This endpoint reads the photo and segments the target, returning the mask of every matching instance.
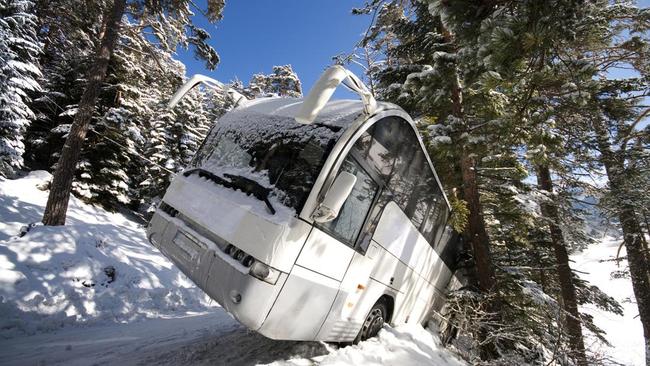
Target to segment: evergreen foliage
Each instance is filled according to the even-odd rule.
[[[188,165],[194,153],[216,119],[232,106],[226,96],[210,90],[198,89],[191,91],[173,111],[167,110],[166,102],[186,78],[184,65],[173,58],[175,47],[194,47],[197,57],[205,60],[207,68],[214,68],[218,62],[219,56],[206,42],[210,37],[208,33],[194,25],[189,28],[192,3],[184,1],[171,2],[173,16],[162,16],[162,4],[134,2],[128,4],[128,10],[137,16],[123,19],[121,33],[93,116],[72,187],[74,193],[90,202],[98,203],[113,209],[126,206],[146,214],[152,210],[169,183],[172,175]],[[103,29],[102,19],[112,1],[98,1],[89,6],[81,0],[66,0],[54,3],[41,1],[36,4],[38,37],[44,49],[40,56],[43,90],[36,94],[30,105],[35,115],[26,134],[26,161],[29,168],[53,170],[77,110],[77,105],[85,84],[91,56]],[[302,95],[300,81],[290,65],[273,67],[273,74],[253,76],[248,87],[239,88],[251,97],[276,96],[298,97]],[[208,1],[208,11],[201,11],[213,21],[220,20],[223,1]],[[146,34],[155,34],[155,39]]]
[[[126,205],[134,209],[146,210],[164,190],[169,179],[169,171],[176,172],[186,165],[214,119],[228,107],[223,101],[224,97],[203,91],[193,91],[176,110],[183,111],[179,115],[166,109],[166,101],[185,79],[185,67],[173,58],[176,45],[183,47],[195,46],[197,57],[206,60],[206,67],[215,68],[219,56],[206,42],[210,35],[197,27],[186,28],[192,14],[190,2],[179,1],[173,4],[172,16],[161,15],[163,4],[132,2],[127,10],[138,16],[123,20],[123,29],[109,67],[109,73],[100,93],[73,184],[73,192],[88,201],[98,203],[110,208]],[[29,168],[53,170],[71,125],[86,81],[90,58],[103,31],[103,16],[111,5],[110,1],[94,2],[91,7],[85,2],[77,0],[65,0],[53,3],[42,1],[37,3],[36,12],[39,17],[39,37],[44,46],[41,62],[43,73],[43,91],[35,95],[31,108],[36,112],[32,124],[27,132],[27,150],[25,157]],[[218,1],[208,1],[209,9],[202,12],[213,20],[221,19],[221,7]],[[156,40],[146,34],[156,34]],[[164,141],[164,145],[153,145]]]
[[[297,75],[293,70],[290,64],[281,66],[273,66],[273,73],[266,75],[261,73],[253,75],[247,87],[243,90],[244,94],[251,98],[278,96],[285,97],[292,97],[297,98],[302,96],[302,89],[300,81]]]
[[[34,3],[28,0],[0,0],[0,176],[12,176],[23,167],[24,141],[24,134],[27,127],[34,118],[34,112],[27,106],[30,100],[29,93],[41,91],[40,85],[38,80],[41,75],[38,58],[41,52],[41,45],[37,37],[37,18],[34,13]]]
[[[618,314],[622,308],[601,291],[573,275],[557,277],[559,247],[566,253],[592,243],[584,224],[585,209],[577,203],[602,198],[588,178],[601,174],[589,115],[598,108],[590,104],[589,84],[608,84],[605,58],[595,57],[600,64],[591,61],[595,52],[611,52],[620,57],[611,61],[634,66],[642,76],[647,52],[647,13],[630,4],[582,3],[567,1],[516,3],[492,3],[469,1],[371,1],[353,13],[373,15],[374,22],[358,46],[365,55],[368,49],[382,53],[369,75],[380,98],[394,101],[416,117],[455,211],[478,211],[485,221],[490,250],[480,258],[471,250],[476,243],[466,243],[465,262],[468,268],[469,287],[452,294],[450,317],[461,330],[455,344],[472,360],[489,360],[496,364],[570,362],[586,363],[575,347],[583,341],[572,336],[566,324],[576,317],[566,313],[566,286],[572,286],[578,304],[591,303]],[[628,171],[642,185],[644,158],[636,159],[647,153],[647,131],[630,127],[645,111],[634,106],[645,97],[646,85],[630,78],[622,83],[637,85],[617,94],[617,102],[627,123],[610,123],[633,135],[635,158],[619,157],[634,167]],[[463,204],[462,189],[467,183],[462,161],[471,156],[480,195],[480,206]],[[494,292],[480,286],[475,263],[482,259],[497,267]],[[552,192],[530,183],[539,173],[539,168],[551,171]],[[579,316],[590,337],[605,338],[588,315]],[[633,183],[614,200],[602,199],[600,203],[628,201],[637,185]],[[552,234],[554,225],[560,229],[560,244]],[[644,202],[643,195],[637,189],[636,202]],[[638,218],[646,210],[635,204]],[[465,219],[456,227],[468,231]],[[614,150],[619,154],[626,149],[618,147]]]

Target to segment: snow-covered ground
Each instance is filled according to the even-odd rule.
[[[463,365],[454,355],[440,347],[436,336],[418,326],[383,329],[378,338],[353,346],[338,349],[334,346],[315,342],[287,342],[270,340],[243,327],[202,293],[146,240],[143,226],[121,214],[108,212],[72,198],[68,215],[68,224],[63,227],[34,226],[23,238],[18,236],[24,225],[40,221],[48,193],[39,189],[51,176],[38,170],[19,180],[0,180],[0,364],[22,365],[47,364],[83,365],[90,364],[206,364],[335,365]],[[609,260],[615,258],[621,240],[608,236],[583,252],[573,255],[574,267],[581,275],[621,303],[625,313],[623,317],[591,307],[583,307],[583,311],[594,316],[596,324],[606,331],[611,348],[596,343],[589,345],[591,350],[624,365],[643,365],[644,355],[642,331],[629,279],[611,275],[627,265]]]
[[[23,226],[40,221],[48,193],[39,189],[51,176],[45,172],[33,172],[19,180],[0,180],[0,364],[14,365],[55,364],[67,365],[108,364],[135,365],[219,364],[330,365],[464,365],[454,355],[441,347],[435,335],[419,326],[383,329],[378,338],[340,349],[323,343],[274,341],[246,329],[210,300],[147,242],[143,226],[121,214],[107,212],[73,198],[70,203],[67,225],[62,227],[35,226],[22,237],[18,236]]]
[[[8,337],[57,329],[66,325],[85,325],[128,322],[145,318],[166,316],[188,312],[203,312],[213,309],[207,297],[151,246],[147,245],[143,227],[120,214],[110,213],[73,199],[70,204],[68,225],[61,227],[34,226],[24,237],[16,237],[22,226],[40,220],[47,193],[36,188],[50,175],[45,172],[33,172],[24,179],[2,182],[0,189],[0,222],[0,337]]]
[[[625,259],[619,263],[615,261],[622,239],[609,236],[606,236],[596,244],[591,246],[586,250],[571,256],[574,263],[573,268],[580,272],[580,276],[598,287],[616,300],[622,305],[624,312],[622,316],[601,310],[592,305],[581,307],[582,311],[593,316],[595,324],[605,331],[607,340],[611,343],[612,347],[608,347],[597,342],[586,345],[591,351],[620,364],[627,365],[641,366],[645,365],[644,342],[642,326],[638,316],[638,309],[633,294],[632,284],[628,276],[622,278],[616,275],[628,267]],[[619,255],[621,257],[627,256],[623,246]]]

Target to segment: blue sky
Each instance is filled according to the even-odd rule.
[[[211,44],[219,54],[222,60],[215,71],[209,71],[205,69],[202,62],[194,60],[192,52],[180,52],[179,57],[186,65],[188,75],[203,73],[224,82],[238,78],[246,83],[255,72],[271,73],[273,65],[291,64],[303,83],[303,90],[305,94],[326,67],[332,64],[332,57],[340,53],[350,53],[369,25],[370,16],[351,16],[351,8],[363,5],[363,0],[346,1],[334,0],[288,0],[284,1],[258,0],[227,0],[224,12],[224,18],[216,24],[210,24],[201,16],[194,17],[196,24],[204,28],[212,35]],[[198,1],[199,5],[205,1]]]
[[[226,83],[237,78],[247,83],[254,73],[270,73],[273,65],[291,64],[302,82],[305,95],[325,68],[332,64],[332,57],[341,53],[350,53],[369,25],[371,16],[351,15],[351,8],[363,6],[363,0],[226,0],[223,19],[215,24],[209,24],[202,15],[197,15],[194,19],[195,23],[208,31],[212,36],[210,43],[217,50],[222,60],[215,71],[207,71],[202,62],[194,59],[192,50],[179,52],[179,59],[186,64],[188,76],[198,73],[206,74]],[[335,97],[354,97],[354,95],[340,87]],[[638,7],[650,7],[650,0],[639,0]],[[615,73],[614,77],[627,77],[626,72]],[[204,6],[206,0],[196,0],[197,4]],[[348,66],[360,76],[361,70]]]

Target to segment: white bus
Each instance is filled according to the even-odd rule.
[[[375,335],[385,323],[393,325],[426,321],[432,308],[441,307],[453,270],[458,243],[448,223],[450,207],[413,121],[403,110],[393,104],[376,102],[357,78],[342,67],[333,67],[324,74],[306,99],[268,98],[245,102],[223,116],[211,130],[195,156],[192,166],[174,178],[148,227],[149,240],[203,290],[244,325],[272,339],[344,342],[364,340]],[[363,101],[328,101],[334,89],[343,80],[362,96]]]

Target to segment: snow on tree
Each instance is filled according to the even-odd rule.
[[[253,98],[273,96],[292,97],[302,97],[302,90],[301,83],[297,75],[293,70],[290,64],[281,66],[274,66],[272,73],[267,75],[263,74],[257,74],[253,75],[247,87],[244,91],[246,95]]]
[[[161,197],[172,178],[172,174],[180,171],[189,165],[200,144],[219,117],[232,107],[232,102],[226,94],[207,88],[197,88],[190,91],[172,111],[167,108],[166,103],[183,79],[185,72],[184,66],[167,55],[158,59],[170,74],[168,79],[178,81],[164,88],[163,95],[156,99],[157,104],[152,105],[152,113],[144,124],[147,128],[143,132],[145,139],[142,149],[142,153],[147,159],[141,160],[144,165],[134,184],[131,188],[136,199],[138,208],[144,213],[151,213],[153,206]]]
[[[41,57],[42,77],[42,91],[35,95],[29,107],[35,112],[35,117],[26,132],[26,143],[25,162],[28,168],[50,170],[57,161],[62,147],[77,109],[77,104],[81,97],[89,65],[89,56],[96,45],[95,41],[99,28],[99,21],[105,8],[105,1],[88,3],[81,0],[61,0],[54,2],[37,2],[36,9],[40,23],[39,38],[44,45]],[[83,11],[71,11],[82,8]]]
[[[24,133],[31,120],[35,117],[28,105],[30,100],[29,93],[39,91],[41,86],[37,80],[41,75],[37,61],[41,51],[41,45],[37,38],[37,19],[33,12],[34,4],[28,0],[0,0],[0,176],[11,176],[23,167]]]
[[[145,173],[157,165],[147,160],[145,142],[150,130],[149,121],[164,108],[164,104],[186,76],[184,66],[171,58],[177,46],[185,48],[193,47],[198,57],[206,61],[206,67],[214,68],[219,58],[215,51],[206,43],[210,35],[200,28],[191,24],[192,3],[182,0],[167,4],[144,2],[128,2],[129,10],[138,16],[123,19],[114,54],[108,66],[108,73],[92,112],[86,143],[81,154],[72,186],[75,194],[110,207],[127,204],[136,206],[153,198],[143,196],[141,182],[146,181]],[[41,27],[39,36],[45,47],[42,57],[44,90],[36,95],[30,106],[35,112],[34,121],[27,132],[26,160],[30,167],[40,169],[56,169],[61,149],[79,109],[78,103],[88,79],[93,55],[105,30],[105,16],[114,2],[106,0],[90,3],[80,0],[64,0],[55,2],[39,2],[35,5]],[[209,0],[206,15],[212,22],[220,19],[224,1]],[[207,131],[206,123],[199,123],[193,136],[199,136]],[[185,132],[179,138],[193,146],[198,144],[195,137],[188,138]],[[166,15],[161,13],[168,6],[174,8],[174,12]],[[165,129],[172,130],[174,125],[167,125]],[[148,27],[143,33],[142,26]]]
[[[359,45],[384,52],[384,67],[371,73],[377,94],[402,106],[412,115],[416,116],[438,171],[447,189],[457,188],[461,196],[449,195],[456,212],[468,212],[469,218],[457,220],[465,225],[466,264],[470,271],[470,287],[450,296],[451,320],[460,326],[461,343],[476,342],[467,356],[507,363],[548,362],[546,351],[552,349],[585,365],[585,359],[580,332],[576,303],[594,302],[614,312],[620,312],[620,306],[597,289],[577,280],[570,271],[556,271],[551,275],[535,268],[568,268],[568,258],[557,255],[555,249],[584,240],[584,233],[568,223],[580,223],[570,208],[571,189],[562,188],[550,193],[548,184],[540,190],[525,181],[537,171],[522,153],[526,148],[541,143],[533,141],[531,119],[536,103],[545,104],[538,90],[557,83],[549,69],[563,64],[552,53],[572,42],[579,46],[571,32],[589,27],[583,8],[577,8],[570,2],[556,1],[552,6],[521,3],[486,6],[470,1],[447,2],[433,1],[422,2],[372,1],[356,13],[373,14],[375,21]],[[553,218],[539,210],[542,203],[563,213]],[[546,140],[542,145],[555,148],[574,143],[561,139],[551,144]],[[551,240],[558,238],[557,217],[564,218],[561,235],[565,243]],[[582,317],[582,325],[599,335],[589,317]],[[548,110],[559,108],[547,100]],[[567,285],[574,287],[573,295],[565,290]],[[559,159],[564,155],[559,152],[553,155]],[[574,303],[569,312],[566,303]]]
[[[650,45],[647,9],[641,9],[631,3],[610,3],[603,1],[580,8],[586,20],[575,27],[574,43],[565,44],[561,52],[562,62],[544,71],[544,81],[549,91],[543,95],[545,102],[544,109],[550,112],[557,121],[546,130],[562,138],[561,146],[571,154],[563,163],[574,175],[581,174],[591,177],[600,176],[604,170],[608,185],[606,194],[599,205],[609,216],[617,221],[623,233],[623,245],[626,249],[630,276],[634,291],[640,319],[643,326],[646,346],[650,346],[650,262],[647,240],[644,235],[642,214],[647,206],[647,174],[644,179],[644,167],[648,165],[648,127],[642,127],[642,121],[650,112],[645,102],[649,94],[647,56]],[[621,68],[634,69],[634,76],[625,78],[614,78],[612,71]],[[603,191],[602,187],[594,187],[586,178],[581,185],[596,191]],[[650,347],[646,347],[646,363],[650,364]],[[554,77],[566,75],[564,80],[555,81]]]
[[[206,31],[192,23],[190,6],[197,6],[189,0],[177,0],[166,2],[128,1],[128,18],[123,17],[127,8],[127,0],[115,0],[110,3],[101,24],[98,40],[100,44],[94,51],[88,79],[63,150],[56,166],[48,200],[42,222],[48,225],[64,225],[67,207],[77,165],[81,156],[83,143],[97,109],[102,86],[108,74],[111,57],[118,45],[120,37],[132,35],[132,40],[139,41],[148,54],[153,54],[156,49],[170,53],[175,51],[178,46],[184,47],[193,46],[197,57],[204,60],[208,69],[214,69],[219,61],[218,53],[206,42],[210,37]],[[201,11],[211,22],[220,19],[224,2],[219,0],[207,0],[207,11]]]
[[[118,204],[129,205],[135,197],[133,188],[136,183],[135,177],[147,168],[147,162],[142,157],[146,136],[146,124],[155,111],[155,107],[163,97],[163,92],[172,88],[171,81],[179,79],[172,73],[178,71],[180,65],[173,63],[164,71],[157,63],[170,58],[167,52],[157,49],[153,55],[148,50],[140,34],[125,33],[120,38],[109,68],[110,72],[102,90],[100,102],[96,109],[98,115],[92,120],[88,139],[89,145],[83,150],[81,158],[84,163],[78,167],[73,187],[75,193],[92,202],[98,202],[110,207]]]

